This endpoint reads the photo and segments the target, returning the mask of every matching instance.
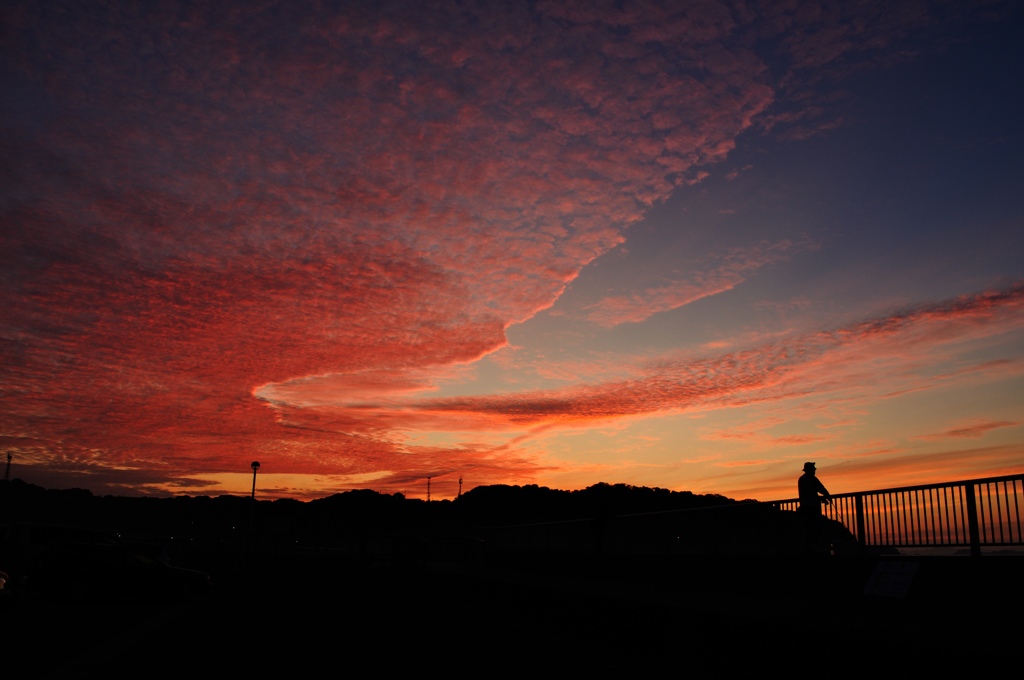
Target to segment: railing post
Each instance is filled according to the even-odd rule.
[[[981,552],[980,547],[980,535],[976,502],[975,487],[973,483],[966,483],[966,499],[971,556],[980,556]]]
[[[862,555],[866,553],[866,534],[864,513],[863,506],[863,494],[858,493],[855,497],[855,519],[859,550]]]

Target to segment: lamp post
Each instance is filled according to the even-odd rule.
[[[253,500],[255,499],[256,481],[256,477],[257,471],[260,467],[260,463],[258,461],[254,461],[250,464],[253,471],[253,475],[252,492],[251,496]]]
[[[250,522],[249,529],[250,541],[249,550],[251,555],[255,549],[254,540],[255,542],[255,511],[256,507],[255,503],[256,475],[257,471],[260,467],[260,463],[258,461],[254,461],[250,464],[253,471],[253,478],[250,508]]]

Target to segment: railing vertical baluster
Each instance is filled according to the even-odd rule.
[[[913,507],[912,502],[909,498],[909,494],[914,492],[903,491],[898,493],[902,507],[902,516],[903,520],[901,536],[901,545],[909,544],[908,537],[911,533],[913,524],[913,519],[912,515]]]
[[[887,516],[884,508],[885,496],[881,494],[873,494],[876,517],[876,522],[878,534],[878,543],[881,545],[886,545],[887,530],[885,526],[887,520]]]
[[[988,507],[988,511],[981,523],[981,540],[985,543],[995,543],[995,513],[992,509],[992,498],[994,495],[992,492],[992,485],[986,482],[985,487],[985,503]],[[995,506],[998,507],[997,501]]]
[[[891,537],[891,533],[890,529],[891,519],[889,516],[889,510],[887,506],[891,503],[891,499],[885,494],[879,494],[877,497],[879,505],[878,511],[879,513],[879,520],[884,527],[882,531],[888,536]]]
[[[1004,533],[1002,517],[1002,509],[1000,501],[1000,486],[998,482],[994,484],[995,505],[994,503],[995,510],[994,514],[991,518],[993,522],[992,537],[995,542],[998,533],[998,543],[1001,544],[1004,542]],[[1005,485],[1001,492],[1005,494]]]
[[[985,501],[983,484],[974,485],[975,499],[975,507],[977,515],[979,543],[984,541],[986,537],[985,524]]]
[[[1015,514],[1018,503],[1016,494],[1017,488],[1015,480],[1007,480],[1010,487],[1007,491],[1007,524],[1008,538],[1011,545],[1015,540],[1019,540],[1019,532],[1015,532]]]
[[[873,495],[868,493],[865,497],[865,502],[867,506],[865,521],[866,521],[866,529],[865,540],[866,544],[872,544],[876,543],[877,531],[875,522],[876,514],[873,508]]]
[[[876,494],[876,512],[878,513],[879,533],[880,541],[882,545],[888,545],[888,539],[889,535],[888,528],[889,516],[885,508],[887,497],[883,494]]]
[[[959,506],[958,495],[959,488],[950,488],[950,518],[951,528],[954,533],[956,545],[961,543],[960,530],[961,523],[958,517],[958,510]]]
[[[895,540],[896,534],[896,518],[895,516],[897,511],[893,509],[893,494],[883,494],[882,499],[885,504],[885,515],[887,520],[886,537],[888,541],[888,545],[893,545],[897,542]]]
[[[949,533],[952,530],[953,526],[950,520],[950,496],[948,487],[943,487],[943,503],[945,514],[945,525],[943,534],[946,539],[947,543],[951,545]]]
[[[902,512],[902,507],[900,503],[900,496],[898,492],[894,494],[887,494],[890,504],[894,506],[893,515],[893,528],[892,532],[894,544],[898,544],[901,533],[901,529],[903,519],[900,513]]]
[[[978,529],[979,543],[986,541],[985,520],[985,503],[984,488],[982,484],[974,485],[976,507],[976,516],[978,524]]]
[[[931,542],[929,535],[928,522],[928,501],[925,494],[926,490],[922,490],[918,492],[914,492],[914,496],[919,498],[918,513],[918,521],[921,522],[921,526],[918,530],[918,537],[915,538],[914,542],[919,545],[929,545]]]
[[[887,527],[886,531],[887,541],[886,545],[891,545],[894,532],[894,526],[893,517],[894,513],[892,509],[893,502],[891,494],[887,494],[881,497],[886,510],[884,517],[887,521]]]
[[[916,506],[915,500],[916,490],[902,493],[905,505],[906,529],[903,540],[903,545],[913,545],[917,529],[914,514]]]
[[[882,526],[883,516],[879,504],[879,498],[878,494],[872,494],[871,499],[872,499],[874,534],[874,539],[877,544],[884,545],[883,531]]]
[[[914,523],[913,515],[914,507],[912,497],[913,491],[904,491],[900,495],[904,505],[903,513],[905,530],[903,538],[903,544],[909,545],[913,543],[910,538],[912,536]]]
[[[919,489],[911,492],[913,500],[912,519],[914,526],[914,530],[909,539],[911,544],[920,544],[924,537],[925,527],[922,512],[922,493]]]
[[[923,541],[927,544],[931,545],[931,523],[929,516],[930,490],[925,489],[920,492],[922,505],[920,512],[922,520]]]
[[[982,524],[982,533],[983,539],[986,543],[990,541],[990,534],[993,541],[995,537],[995,529],[993,525],[994,519],[994,514],[992,508],[992,497],[991,484],[986,482],[985,487],[986,498],[988,507],[988,513],[986,519]]]
[[[970,544],[969,520],[966,514],[967,502],[965,495],[966,484],[958,485],[959,511],[958,527],[963,533],[962,537],[958,537],[958,542],[962,541]]]
[[[972,556],[980,556],[981,552],[980,547],[981,541],[978,524],[978,514],[976,501],[975,486],[972,482],[965,485],[967,506],[968,529],[970,537],[970,547]]]
[[[918,498],[918,508],[917,512],[920,524],[920,532],[919,536],[915,538],[915,543],[919,544],[923,543],[928,544],[929,529],[927,499],[927,490],[919,490],[914,493]]]
[[[927,490],[920,490],[915,493],[919,498],[918,515],[921,526],[920,530],[922,534],[914,541],[919,544],[922,543],[929,544],[929,531],[928,508]]]
[[[917,492],[903,492],[903,516],[906,522],[906,531],[903,536],[903,543],[910,546],[913,546],[913,537],[916,530],[915,522],[913,518],[913,511],[914,505],[913,498]]]
[[[864,499],[864,503],[866,506],[865,525],[866,523],[865,540],[865,545],[874,544],[875,542],[874,537],[878,535],[875,529],[875,513],[873,509],[873,494],[865,494]]]
[[[865,497],[865,502],[867,506],[867,514],[865,518],[866,524],[865,544],[871,544],[875,543],[874,537],[878,534],[875,530],[875,513],[873,509],[873,495],[867,494]]]
[[[859,547],[859,551],[863,554],[867,546],[865,532],[864,510],[863,503],[863,494],[857,494],[854,499],[855,507],[855,518],[857,530],[857,535]]]
[[[1006,490],[1006,522],[1008,541],[1011,545],[1014,541],[1015,534],[1014,529],[1014,517],[1013,508],[1016,507],[1016,485],[1009,480],[1004,483],[1008,486]]]
[[[913,515],[913,497],[916,492],[903,492],[903,513],[906,529],[903,535],[903,545],[913,546],[913,537],[915,530]]]
[[[931,489],[922,490],[922,499],[923,505],[922,510],[922,514],[924,526],[924,534],[927,544],[931,545],[933,541],[933,522],[930,515],[931,509]]]
[[[902,531],[901,529],[903,520],[900,514],[902,512],[902,508],[900,502],[901,499],[899,493],[894,494],[888,494],[891,503],[895,503],[895,518],[893,534],[893,544],[898,546],[902,535]]]
[[[909,538],[910,544],[917,544],[920,540],[921,507],[919,499],[920,494],[920,490],[915,490],[911,492],[913,506],[911,508],[911,520],[914,525],[914,530]]]
[[[1021,543],[1024,538],[1022,535],[1020,509],[1020,498],[1022,493],[1017,492],[1018,480],[1013,480],[1013,493],[1014,507],[1016,518],[1016,542]],[[1021,480],[1022,492],[1024,492],[1024,480]]]

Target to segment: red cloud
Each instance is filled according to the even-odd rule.
[[[5,11],[2,53],[14,103],[0,126],[0,262],[2,431],[16,442],[19,459],[49,473],[75,471],[110,488],[161,479],[170,487],[212,473],[245,469],[253,457],[273,456],[280,471],[332,474],[374,473],[395,481],[446,468],[445,460],[478,466],[490,476],[535,474],[542,466],[523,451],[421,446],[414,465],[399,434],[408,429],[502,430],[579,423],[714,403],[733,403],[798,389],[785,383],[802,366],[862,337],[909,332],[949,314],[981,325],[1007,312],[1012,299],[971,300],[905,317],[703,361],[675,362],[624,380],[554,392],[444,400],[409,397],[434,372],[472,361],[505,345],[504,328],[550,306],[583,266],[623,241],[623,231],[653,205],[721,159],[776,101],[777,85],[752,47],[762,38],[751,17],[712,3],[698,11],[649,3],[622,11],[553,2],[495,10],[486,3],[403,6],[387,13],[363,4],[335,13],[298,10],[283,2],[227,9],[185,2],[174,11],[155,5],[129,12],[113,6],[83,12],[79,3],[25,3]],[[729,257],[705,279],[652,288],[638,305],[650,314],[737,281],[780,254]],[[847,42],[788,11],[768,8],[776,35],[798,25],[790,46],[800,67],[840,58]],[[312,399],[320,379],[339,389],[331,401]],[[609,302],[600,323],[629,320]],[[825,45],[817,60],[806,46]]]
[[[42,110],[29,131],[8,126],[0,257],[13,286],[4,288],[4,397],[15,404],[3,416],[5,426],[43,441],[37,461],[60,449],[59,459],[122,467],[159,459],[167,474],[235,469],[256,451],[275,451],[294,470],[349,470],[327,441],[352,415],[273,412],[251,397],[265,385],[372,368],[393,385],[408,385],[407,372],[471,361],[505,344],[503,328],[551,305],[580,268],[622,240],[622,230],[676,186],[666,173],[684,173],[697,163],[717,160],[772,98],[749,55],[716,60],[728,80],[700,82],[683,73],[705,56],[696,44],[684,58],[658,48],[689,43],[689,21],[643,39],[607,26],[579,25],[567,43],[563,27],[520,11],[499,17],[488,7],[381,13],[349,7],[343,16],[297,13],[271,3],[239,20],[195,5],[177,14],[70,11],[45,17],[30,3],[8,16],[18,24],[3,50],[30,87],[26,101]],[[388,441],[349,440],[364,469],[396,449]]]

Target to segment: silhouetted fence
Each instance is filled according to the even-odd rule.
[[[979,555],[982,547],[1024,546],[1022,515],[1024,504],[1024,474],[834,495],[832,504],[824,506],[826,516],[839,521],[856,537],[862,548],[963,546],[970,547],[972,555]],[[797,510],[799,499],[787,499],[768,503],[781,510]]]
[[[620,515],[575,520],[487,527],[480,532],[490,549],[502,553],[585,554],[770,554],[807,550],[804,522],[797,512],[798,498],[766,502],[749,501],[682,510]],[[982,547],[1024,547],[1024,474],[1009,476],[839,494],[822,511],[831,522],[820,527],[817,542],[838,554],[904,547],[969,547],[972,555],[980,555]]]

